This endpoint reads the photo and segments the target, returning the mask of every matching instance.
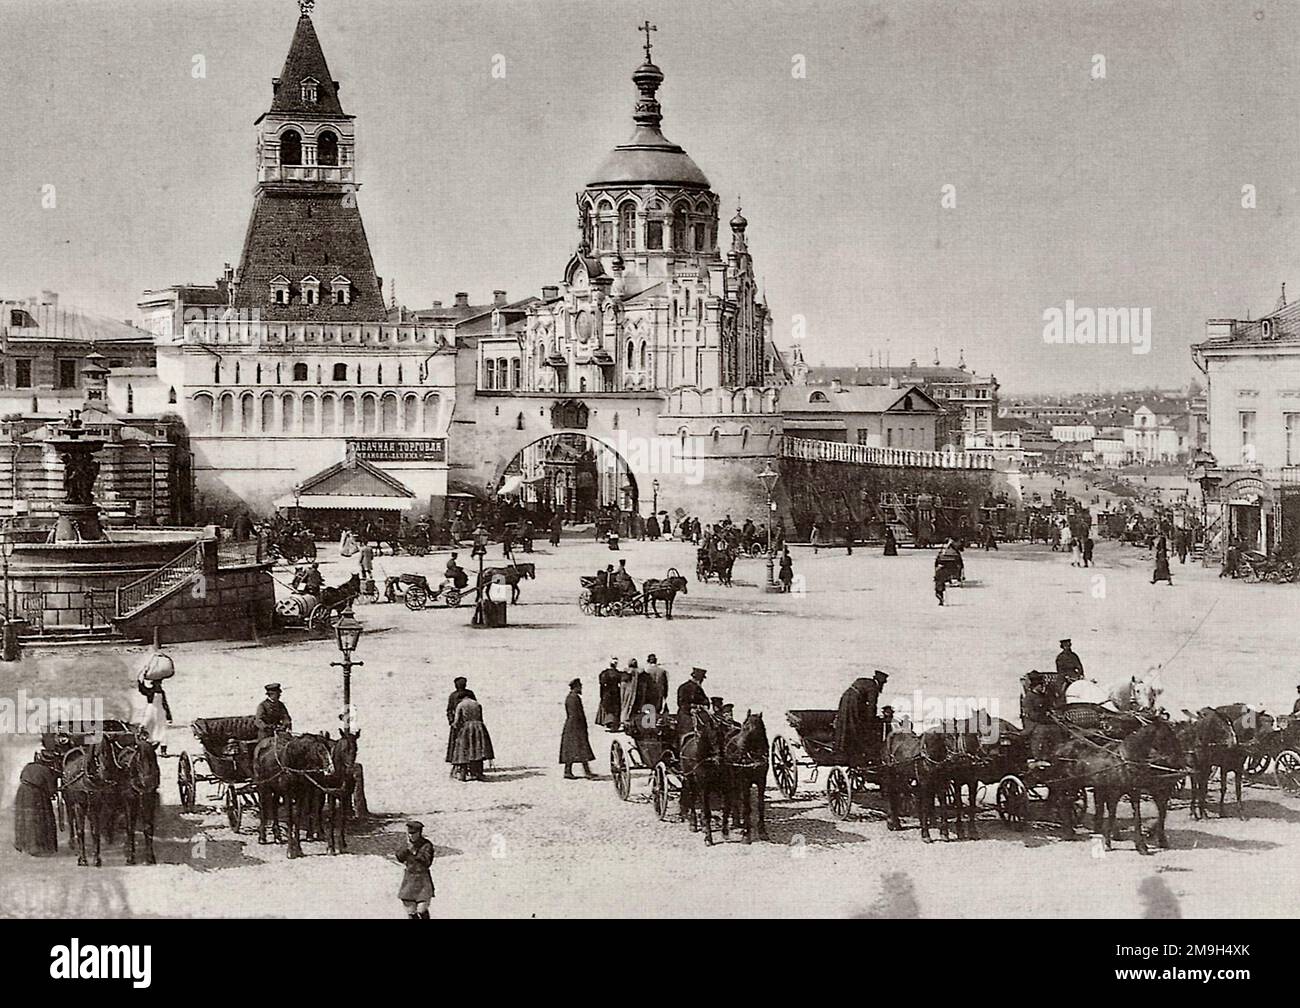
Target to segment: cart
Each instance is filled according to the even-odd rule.
[[[178,769],[178,786],[183,812],[193,812],[197,803],[197,783],[216,785],[216,790],[208,799],[209,803],[223,808],[231,829],[238,834],[245,810],[261,812],[253,777],[253,753],[258,741],[257,722],[252,716],[239,716],[197,719],[190,725],[203,751],[192,759],[187,750],[181,753]],[[206,772],[199,771],[202,764],[208,768]]]
[[[666,819],[672,801],[680,795],[682,784],[676,750],[677,744],[676,716],[671,714],[657,714],[648,706],[641,713],[638,720],[612,741],[610,752],[610,772],[617,795],[623,801],[630,800],[633,788],[633,776],[648,773],[650,777],[652,803],[656,817],[661,821]]]

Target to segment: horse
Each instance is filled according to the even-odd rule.
[[[949,799],[954,802],[956,831],[959,839],[979,839],[976,821],[981,774],[987,762],[983,757],[979,733],[969,730],[967,722],[949,720],[936,729],[927,730],[922,736],[923,759],[935,761],[940,787],[941,833],[947,839],[947,823],[946,806]],[[967,811],[967,825],[963,826],[963,805]],[[968,802],[963,803],[963,787],[968,795]]]
[[[1152,836],[1161,847],[1168,847],[1165,826],[1169,800],[1186,771],[1183,744],[1168,721],[1159,717],[1142,725],[1122,740],[1101,742],[1086,738],[1076,738],[1056,749],[1053,763],[1071,767],[1074,778],[1080,785],[1093,787],[1095,801],[1094,828],[1101,831],[1105,850],[1112,850],[1112,839],[1119,800],[1127,794],[1131,804],[1136,848],[1142,854],[1150,854],[1142,828],[1140,806],[1142,794],[1151,795],[1157,807],[1157,817]]]
[[[723,829],[726,836],[727,817],[733,805],[738,813],[743,813],[742,825],[745,843],[751,843],[753,832],[753,807],[757,804],[757,829],[760,840],[769,840],[765,820],[765,799],[769,761],[768,739],[762,713],[748,712],[738,731],[725,744],[723,762],[728,779],[729,798],[724,807]]]
[[[102,867],[101,831],[110,839],[118,810],[125,812],[124,846],[126,865],[136,864],[135,837],[137,818],[144,838],[146,864],[157,864],[153,842],[160,776],[156,754],[150,742],[131,732],[114,732],[105,735],[101,741],[72,749],[64,756],[62,778],[70,815],[70,832],[78,838],[78,866],[87,866],[85,843],[85,823],[89,818],[94,846],[94,867]]]
[[[1163,689],[1157,685],[1146,681],[1136,676],[1132,676],[1116,684],[1107,691],[1108,701],[1115,710],[1120,712],[1155,711]]]
[[[516,564],[512,563],[510,566],[485,568],[480,574],[477,584],[480,593],[485,585],[491,584],[496,576],[501,575],[506,583],[512,588],[511,604],[516,604],[520,596],[519,582],[523,579],[536,579],[536,568],[534,563],[524,563]]]
[[[1181,724],[1178,732],[1188,759],[1192,787],[1191,810],[1193,818],[1208,819],[1208,796],[1209,780],[1215,768],[1219,768],[1220,788],[1219,817],[1224,815],[1228,774],[1235,774],[1235,789],[1238,817],[1245,818],[1242,802],[1242,780],[1247,754],[1237,727],[1241,722],[1230,717],[1237,705],[1223,708],[1205,708],[1198,712],[1194,720]]]
[[[711,798],[716,792],[723,802],[722,831],[724,839],[729,838],[727,771],[722,762],[722,746],[718,730],[708,715],[696,711],[693,715],[694,728],[682,737],[679,756],[682,784],[679,800],[681,814],[684,819],[689,819],[692,832],[699,832],[697,804],[701,806],[703,818],[706,845],[713,845]]]
[[[254,780],[260,807],[258,843],[266,844],[266,826],[269,818],[272,824],[274,842],[280,842],[279,806],[282,801],[286,810],[288,834],[288,857],[293,858],[302,856],[299,830],[310,816],[312,806],[308,788],[319,788],[323,777],[333,772],[331,752],[325,738],[317,735],[292,735],[282,732],[258,742],[253,754]]]
[[[646,579],[642,585],[642,595],[645,616],[649,618],[652,614],[656,618],[660,616],[657,606],[658,601],[663,600],[666,608],[665,617],[671,621],[674,599],[678,593],[688,594],[687,579],[679,574],[675,568],[669,571],[664,579]]]
[[[360,731],[350,732],[344,729],[330,747],[330,756],[333,769],[323,780],[328,828],[328,854],[347,853],[347,820],[353,809],[352,802],[357,780],[357,754]]]

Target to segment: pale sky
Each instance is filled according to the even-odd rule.
[[[809,363],[865,364],[876,351],[898,364],[940,356],[998,374],[1005,392],[1185,383],[1195,375],[1187,350],[1210,318],[1271,310],[1283,280],[1299,298],[1297,206],[1300,1],[1083,3],[773,2],[319,0],[313,17],[346,111],[357,116],[359,198],[378,271],[410,308],[466,290],[479,302],[501,287],[516,299],[557,281],[577,239],[574,195],[609,148],[629,137],[642,18],[656,23],[654,60],[664,71],[664,134],[690,152],[723,198],[725,221],[742,195],[757,272],[765,279],[779,345],[788,346],[793,317],[804,316]],[[142,289],[215,280],[226,260],[237,263],[255,184],[254,119],[267,108],[298,14],[295,0],[4,0],[0,12],[0,297],[57,289],[68,303],[127,319]],[[1083,306],[1151,308],[1152,350],[1043,345],[1043,311],[1070,299]],[[957,207],[940,208],[943,186],[955,186]],[[1242,208],[1242,186],[1255,186],[1257,208]],[[43,185],[55,185],[56,207],[41,208]],[[491,77],[495,55],[505,57],[505,79]],[[807,77],[792,76],[793,56],[803,56]],[[1092,79],[1097,54],[1105,58],[1105,79]],[[207,77],[193,77],[194,56],[203,56]]]

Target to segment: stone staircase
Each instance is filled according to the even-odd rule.
[[[128,584],[120,586],[117,590],[115,622],[119,623],[130,620],[166,598],[185,585],[192,585],[203,573],[203,543],[197,543],[161,567]]]

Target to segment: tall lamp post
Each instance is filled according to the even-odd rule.
[[[486,626],[486,612],[483,580],[484,560],[487,551],[488,539],[488,533],[484,525],[480,522],[474,532],[474,543],[471,556],[477,556],[479,563],[475,610],[472,625],[477,626]]]
[[[342,661],[331,663],[332,667],[341,667],[343,671],[343,707],[344,729],[350,732],[352,728],[351,681],[351,672],[354,667],[364,667],[364,662],[354,661],[352,656],[358,646],[363,627],[355,618],[350,604],[335,624],[336,643],[342,656]]]
[[[775,557],[773,547],[772,522],[772,514],[774,510],[774,491],[776,483],[779,478],[779,473],[773,469],[769,461],[757,476],[764,486],[767,498],[767,553],[766,570],[767,578],[765,590],[770,591],[775,587],[774,568]]]
[[[652,516],[656,516],[657,521],[658,508],[657,504],[660,485],[659,481],[655,479],[652,484],[653,497],[652,506]]]

